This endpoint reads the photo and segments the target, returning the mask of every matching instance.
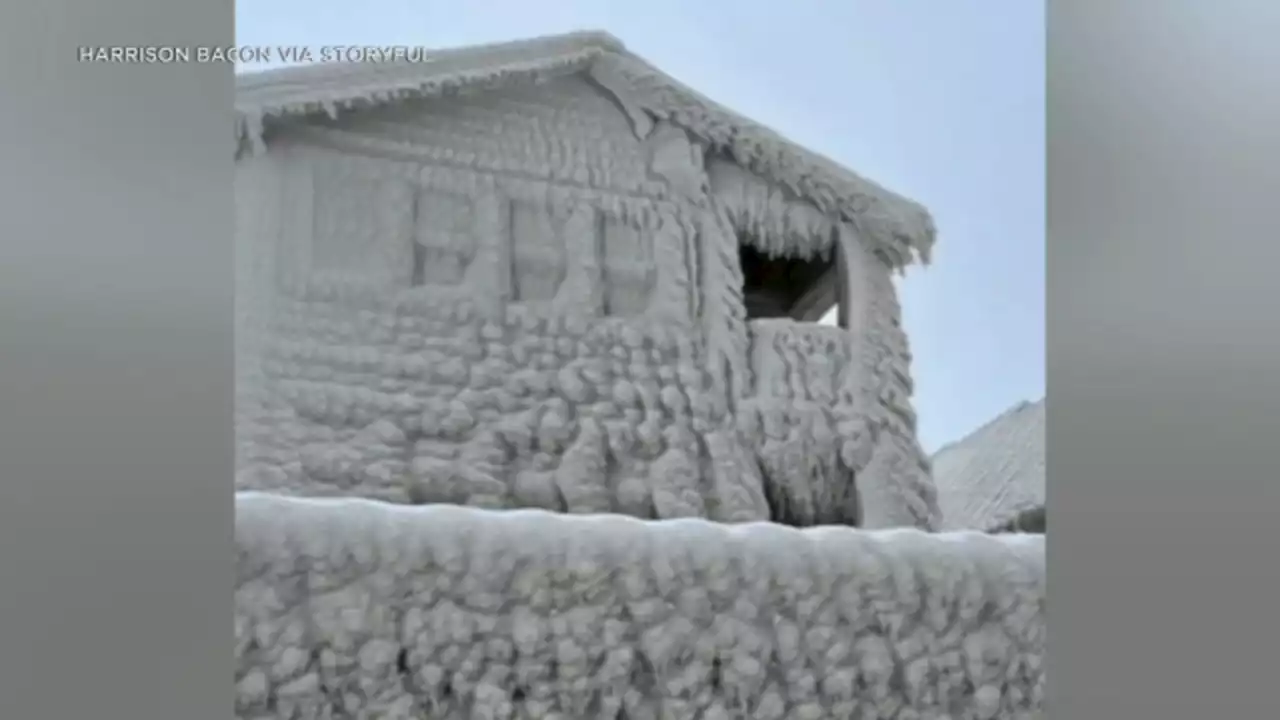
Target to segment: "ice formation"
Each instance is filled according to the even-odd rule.
[[[237,593],[237,712],[239,717],[364,717],[620,718],[1033,717],[1043,702],[1043,549],[1039,539],[925,535],[942,522],[927,462],[916,441],[907,345],[891,274],[928,254],[935,234],[926,210],[721,107],[648,65],[604,33],[578,34],[444,52],[429,63],[311,66],[237,78],[237,498],[240,584]],[[770,256],[836,259],[848,315],[844,328],[747,314],[740,254],[744,245]]]
[[[931,535],[915,530],[793,529],[774,524],[725,525],[694,519],[648,522],[616,516],[569,516],[538,511],[497,512],[452,506],[407,507],[361,500],[305,499],[246,493],[237,498],[238,580],[236,595],[237,716],[244,718],[749,718],[756,720],[851,718],[1033,718],[1043,702],[1043,538],[1039,536]]]
[[[940,449],[933,457],[933,474],[944,519],[944,528],[962,530],[986,530],[1010,524],[1021,513],[1045,507],[1046,497],[1045,452],[1045,399],[1032,403],[1020,403],[957,442]]]

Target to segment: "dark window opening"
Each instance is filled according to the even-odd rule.
[[[1013,533],[1046,534],[1047,524],[1046,506],[1039,506],[1022,512],[1007,522],[989,531],[998,534]]]
[[[804,322],[818,322],[833,308],[838,307],[838,325],[847,327],[847,302],[840,301],[848,294],[844,290],[845,278],[838,252],[831,252],[807,259],[788,257],[771,257],[744,243],[739,246],[740,259],[744,280],[744,299],[748,319],[773,318],[787,318]]]

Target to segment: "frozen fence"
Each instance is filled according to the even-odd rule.
[[[239,718],[752,718],[758,720],[897,717],[1040,718],[1044,696],[1045,586],[1043,538],[821,528],[800,530],[762,524],[731,526],[696,520],[646,521],[610,516],[569,516],[536,511],[497,512],[450,506],[405,507],[364,500],[311,499],[243,493],[237,496],[236,711]]]

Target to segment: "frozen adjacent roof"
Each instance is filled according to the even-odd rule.
[[[870,532],[837,527],[800,530],[765,524],[729,526],[698,520],[651,522],[616,516],[570,516],[537,511],[496,512],[453,506],[406,507],[360,500],[321,500],[241,493],[236,499],[235,680],[237,717],[401,717],[722,718],[951,717],[1028,719],[1042,717],[1045,679],[1045,568],[1042,536],[934,535],[912,530]]]
[[[1044,506],[1046,493],[1045,468],[1045,399],[1033,403],[1023,402],[1002,414],[962,440],[942,448],[932,458],[934,479],[945,528],[987,530],[1008,522],[1022,511]]]
[[[829,217],[853,224],[876,245],[889,262],[899,268],[918,259],[927,262],[936,235],[933,221],[926,209],[710,100],[629,52],[619,40],[603,32],[579,32],[562,35],[440,51],[426,62],[324,64],[290,67],[237,76],[236,129],[237,149],[247,143],[260,147],[273,124],[289,118],[328,115],[420,98],[445,96],[537,82],[584,72],[621,101],[638,133],[645,136],[657,120],[671,122],[747,169],[813,205]]]

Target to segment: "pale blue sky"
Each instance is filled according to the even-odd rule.
[[[962,436],[1022,399],[1034,400],[1044,395],[1044,193],[1044,8],[1039,0],[756,0],[697,2],[686,0],[470,0],[461,3],[438,0],[275,0],[236,7],[238,45],[403,45],[443,47],[514,39],[581,29],[606,29],[660,68],[716,100],[929,207],[939,224],[939,242],[932,267],[911,270],[900,286],[913,351],[921,441],[929,451]]]

